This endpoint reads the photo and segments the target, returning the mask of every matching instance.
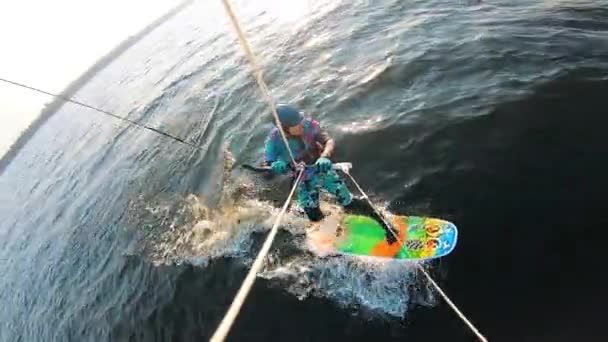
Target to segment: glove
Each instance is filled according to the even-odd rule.
[[[283,174],[287,173],[288,169],[288,164],[283,161],[279,161],[281,160],[277,161],[274,161],[271,165],[272,172],[276,174]]]
[[[332,163],[328,158],[324,157],[319,157],[315,163],[316,170],[319,172],[326,172],[330,170],[332,166]]]

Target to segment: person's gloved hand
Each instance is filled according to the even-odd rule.
[[[319,172],[326,172],[330,170],[332,166],[332,163],[328,158],[324,157],[319,157],[315,163],[316,170]]]
[[[276,174],[285,174],[288,170],[288,166],[286,162],[280,160],[278,161],[274,161],[271,165],[272,172]]]

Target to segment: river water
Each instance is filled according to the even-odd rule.
[[[425,266],[460,308],[491,341],[606,341],[603,308],[608,304],[602,272],[604,242],[599,236],[608,221],[605,209],[607,150],[604,125],[608,122],[608,4],[604,1],[312,1],[234,3],[273,96],[313,114],[337,141],[337,158],[354,163],[353,174],[377,203],[398,214],[434,216],[452,221],[459,227],[459,243],[453,254]],[[220,321],[253,260],[289,187],[286,181],[265,179],[231,166],[260,161],[265,136],[272,126],[269,112],[220,4],[199,2],[167,22],[113,62],[75,95],[79,100],[161,129],[201,146],[198,150],[72,104],[65,105],[36,133],[0,177],[0,341],[198,341],[208,339]],[[364,261],[350,258],[316,258],[304,246],[304,218],[292,211],[285,219],[266,264],[230,334],[230,341],[429,340],[471,341],[475,337],[410,265]]]

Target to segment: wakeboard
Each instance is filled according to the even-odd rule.
[[[403,260],[423,260],[439,258],[447,255],[453,251],[457,243],[458,231],[456,226],[451,222],[445,220],[429,217],[393,215],[387,212],[383,213],[396,231],[397,229],[398,240],[391,243],[387,236],[388,232],[373,218],[366,216],[345,214],[334,207],[326,218],[320,222],[311,224],[307,230],[307,243],[310,249],[319,256],[334,255],[347,255],[373,257]]]

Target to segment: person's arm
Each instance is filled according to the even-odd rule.
[[[335,143],[334,139],[330,137],[326,130],[320,129],[318,134],[317,135],[316,139],[317,141],[323,149],[322,154],[321,152],[320,157],[331,158],[334,152],[335,144]]]
[[[329,139],[328,139],[325,145],[323,152],[321,153],[321,157],[330,158],[333,154],[335,143],[333,139],[331,138]]]
[[[273,162],[277,160],[277,151],[276,146],[275,139],[273,139],[274,132],[270,134],[269,134],[265,142],[265,144],[263,166],[270,166]]]

